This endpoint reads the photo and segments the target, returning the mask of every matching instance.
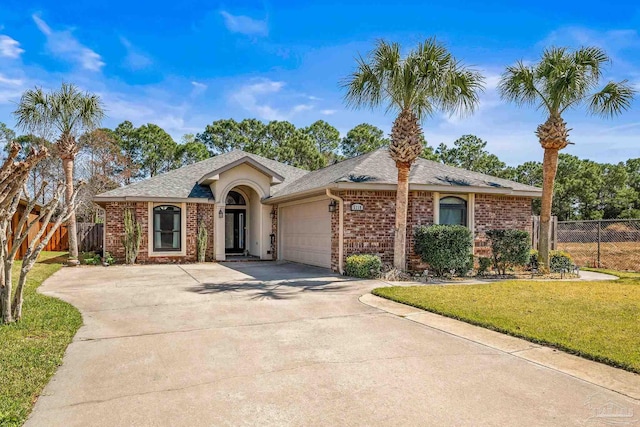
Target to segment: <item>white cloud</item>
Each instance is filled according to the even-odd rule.
[[[0,56],[10,58],[18,58],[24,51],[24,49],[20,48],[20,43],[16,40],[6,35],[0,35]]]
[[[32,17],[37,27],[47,38],[47,49],[54,55],[65,60],[75,63],[86,70],[95,71],[99,71],[105,64],[99,54],[83,45],[72,35],[70,31],[55,31],[35,13]]]
[[[133,46],[129,40],[124,37],[120,37],[120,41],[125,48],[127,52],[125,59],[125,64],[132,70],[138,70],[146,68],[150,66],[153,62],[150,57],[143,53]]]
[[[324,115],[332,115],[336,113],[337,111],[338,110],[330,109],[323,109],[325,110],[320,110],[320,113]]]
[[[275,97],[284,87],[286,83],[279,81],[274,81],[265,79],[242,86],[231,98],[243,108],[261,119],[268,120],[287,120],[299,113],[310,110],[314,107],[309,104],[297,104],[289,108],[283,108],[275,107],[261,100],[269,94],[268,98],[273,101]]]
[[[223,16],[225,25],[228,30],[235,33],[239,33],[247,35],[264,36],[268,36],[268,29],[267,20],[259,20],[243,15],[233,15],[225,11],[220,11],[220,14]]]
[[[292,109],[292,112],[295,113],[306,111],[313,109],[313,106],[308,104],[297,104],[299,105],[295,105]]]
[[[191,84],[193,88],[191,94],[191,96],[195,96],[199,95],[203,93],[207,90],[208,86],[207,84],[196,81],[191,81]]]
[[[11,104],[18,101],[21,96],[23,91],[26,87],[26,83],[24,79],[20,78],[16,78],[10,77],[0,72],[0,104]]]
[[[9,78],[0,73],[0,85],[5,86],[21,86],[23,85],[23,81],[24,80],[20,79]]]
[[[628,29],[601,31],[575,26],[563,27],[551,32],[540,44],[546,47],[551,45],[560,46],[569,44],[574,47],[589,45],[600,47],[607,50],[616,51],[627,48],[640,47],[640,36],[636,29]]]

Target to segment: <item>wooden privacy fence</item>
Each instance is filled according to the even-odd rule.
[[[94,251],[103,248],[103,236],[104,224],[100,223],[77,223],[77,233],[78,247],[79,251],[86,252]]]
[[[80,252],[85,252],[94,251],[103,248],[103,224],[85,223],[77,223],[78,247]],[[54,233],[48,243],[43,250],[46,251],[69,251],[68,232],[67,225],[61,225]],[[42,224],[38,222],[30,231],[29,236],[23,243],[17,253],[16,259],[22,259],[27,249],[28,245],[39,231]],[[45,234],[48,233],[54,224],[47,224]],[[17,226],[17,222],[13,226]]]

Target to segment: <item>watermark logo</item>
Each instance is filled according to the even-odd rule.
[[[587,399],[585,406],[591,411],[591,416],[587,419],[586,424],[590,426],[619,426],[623,427],[640,425],[640,418],[634,412],[634,408],[628,406],[612,400],[601,394],[594,394]]]

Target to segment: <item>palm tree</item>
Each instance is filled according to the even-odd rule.
[[[441,44],[431,37],[402,57],[399,44],[380,40],[366,58],[358,57],[356,70],[341,84],[347,91],[345,99],[348,106],[376,108],[384,103],[386,110],[399,113],[392,126],[389,152],[398,170],[398,182],[396,198],[396,214],[394,244],[394,266],[403,271],[406,266],[406,223],[409,187],[409,174],[411,166],[423,150],[421,121],[439,111],[452,114],[471,112],[478,106],[478,94],[483,88],[483,77],[477,72],[464,66]]]
[[[583,47],[574,51],[564,48],[553,47],[544,51],[539,62],[533,65],[526,65],[521,61],[507,68],[499,84],[499,89],[503,98],[518,105],[533,105],[549,114],[546,122],[538,126],[536,134],[544,151],[543,164],[543,192],[541,201],[539,251],[540,266],[544,271],[548,270],[549,254],[549,230],[553,197],[553,190],[558,161],[559,151],[571,143],[568,139],[569,131],[562,115],[566,110],[585,106],[588,112],[606,117],[614,117],[630,107],[635,92],[626,81],[608,83],[597,92],[596,87],[601,79],[604,66],[611,61],[604,51],[596,47]]]
[[[14,114],[16,118],[18,127],[33,133],[41,133],[43,137],[53,133],[57,136],[56,143],[56,151],[62,160],[65,177],[65,198],[67,203],[71,202],[74,185],[73,181],[74,161],[79,149],[76,138],[82,132],[91,130],[98,127],[104,115],[103,104],[97,95],[89,93],[83,93],[72,84],[63,83],[60,90],[46,93],[40,88],[25,91]],[[70,261],[77,264],[78,251],[75,212],[69,217],[68,226]]]

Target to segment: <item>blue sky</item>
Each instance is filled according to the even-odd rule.
[[[0,4],[0,120],[13,127],[14,121],[11,113],[22,91],[38,85],[51,90],[66,81],[101,95],[108,110],[104,125],[112,127],[127,119],[138,126],[148,122],[159,124],[177,140],[185,133],[197,133],[213,120],[232,117],[237,120],[254,117],[264,120],[288,120],[301,127],[323,118],[344,133],[359,123],[370,122],[389,132],[393,117],[381,111],[345,109],[339,82],[353,70],[355,55],[369,51],[376,39],[383,38],[410,47],[429,36],[437,36],[460,60],[484,72],[488,85],[477,113],[469,118],[450,117],[438,114],[424,122],[425,139],[436,147],[441,141],[450,144],[462,134],[473,133],[488,141],[488,149],[510,164],[541,159],[542,153],[533,132],[544,116],[534,109],[520,109],[502,102],[494,88],[504,67],[518,60],[534,61],[546,45],[574,46],[593,45],[604,47],[613,59],[606,79],[627,79],[640,89],[640,7],[634,2],[608,1],[605,9],[600,2],[515,1],[451,2],[335,2],[309,3],[301,2],[125,1],[119,0],[103,1],[3,0]],[[600,161],[615,162],[640,155],[640,101],[634,102],[633,109],[617,119],[606,120],[578,111],[565,115],[572,130],[568,153]]]

